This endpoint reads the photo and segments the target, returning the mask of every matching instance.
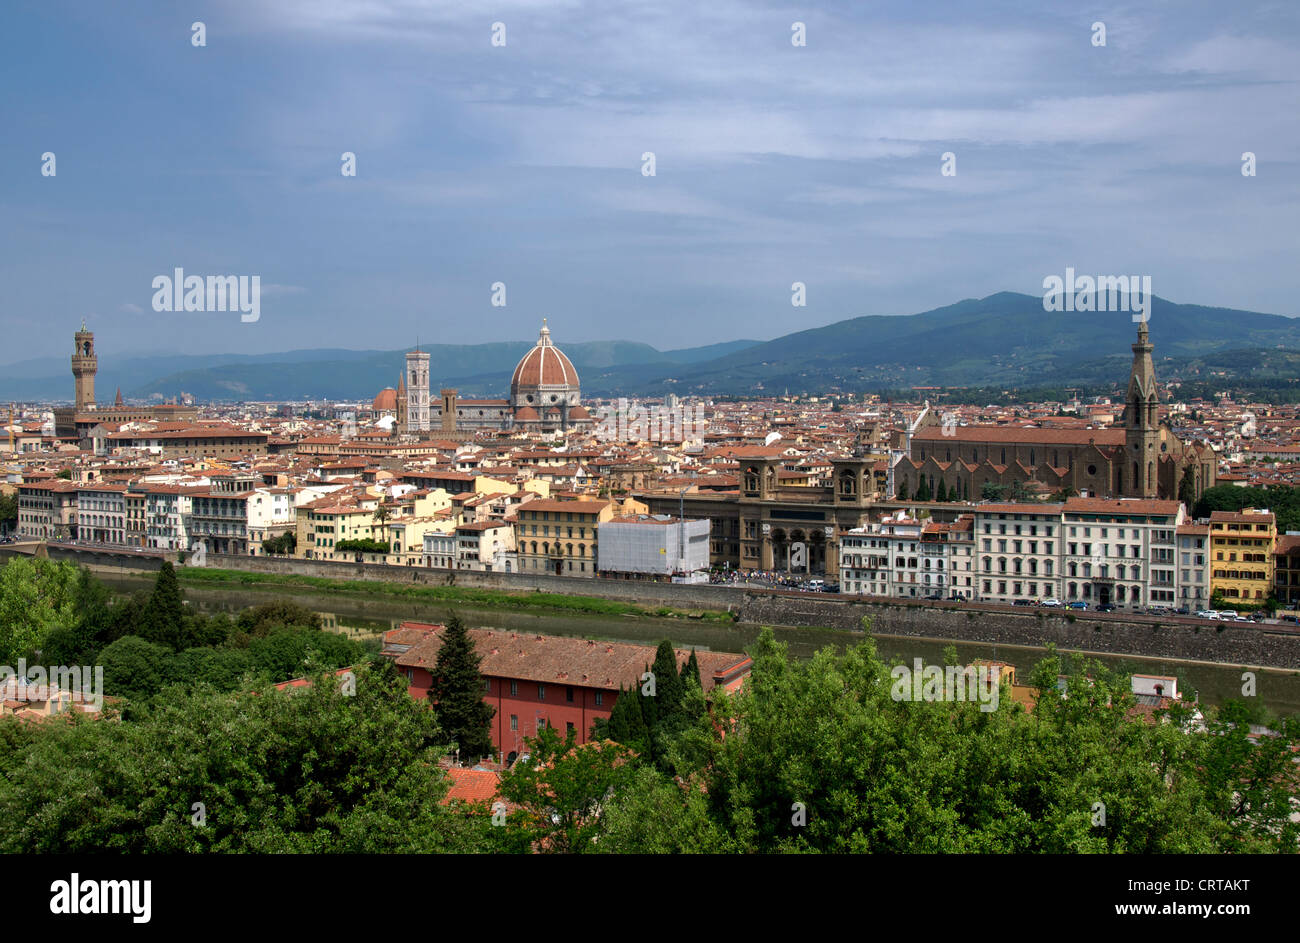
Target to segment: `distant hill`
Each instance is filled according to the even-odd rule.
[[[908,316],[867,315],[761,342],[746,340],[666,351],[632,341],[561,344],[580,373],[584,393],[592,396],[665,394],[752,395],[757,393],[900,390],[918,386],[990,388],[1111,387],[1125,383],[1136,329],[1130,313],[1046,312],[1040,296],[1004,292]],[[203,401],[328,399],[369,399],[384,387],[395,386],[404,366],[404,351],[305,350],[283,354],[137,358],[116,364],[102,357],[96,392],[106,402],[119,384],[127,397],[172,396],[183,390]],[[1150,330],[1161,380],[1177,378],[1191,384],[1243,382],[1270,389],[1296,384],[1300,366],[1300,319],[1232,309],[1176,304],[1157,297],[1151,303]],[[506,395],[511,370],[533,341],[469,345],[428,345],[433,390],[452,385],[467,396]],[[0,369],[0,399],[68,398],[72,392],[68,363],[47,358]]]

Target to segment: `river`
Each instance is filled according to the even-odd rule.
[[[744,623],[725,624],[687,620],[507,609],[479,609],[455,606],[467,625],[533,634],[570,636],[655,645],[666,637],[676,646],[733,652],[745,651],[756,640],[762,626]],[[375,638],[404,621],[444,622],[452,606],[389,597],[322,594],[306,587],[256,586],[182,586],[187,603],[204,612],[235,612],[279,598],[288,598],[321,614],[326,628],[359,639]],[[1205,704],[1215,705],[1241,696],[1243,669],[1209,663],[1175,660],[1138,659],[1126,656],[1096,655],[1097,659],[1113,669],[1126,672],[1176,676],[1184,696],[1195,690]],[[1038,647],[965,643],[876,635],[877,650],[887,661],[897,656],[909,664],[918,657],[927,663],[942,662],[944,648],[953,644],[963,665],[977,659],[999,660],[1016,666],[1018,682],[1026,681],[1030,671],[1046,652]],[[1255,668],[1257,693],[1266,709],[1275,714],[1300,713],[1300,671]],[[795,658],[808,658],[827,645],[840,649],[864,638],[838,630],[800,627],[776,627],[773,632]],[[117,594],[151,589],[153,578],[100,575],[100,579]]]

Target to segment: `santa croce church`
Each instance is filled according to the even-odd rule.
[[[1106,428],[1034,428],[988,425],[947,427],[946,432],[935,410],[928,410],[911,434],[905,453],[894,468],[895,489],[900,498],[914,498],[923,480],[934,495],[941,481],[952,500],[979,501],[985,483],[1008,486],[1020,483],[1029,495],[1049,496],[1067,488],[1094,496],[1175,499],[1190,494],[1197,498],[1216,481],[1217,457],[1209,444],[1181,440],[1161,417],[1147,322],[1140,323],[1123,414],[1118,425]]]

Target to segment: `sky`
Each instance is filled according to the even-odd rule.
[[[307,348],[397,349],[415,344],[534,339],[544,316],[556,342],[627,339],[669,349],[741,338],[764,339],[861,315],[904,315],[1004,290],[1041,294],[1050,274],[1150,274],[1154,293],[1170,300],[1297,316],[1300,236],[1300,3],[1145,2],[1125,5],[1036,2],[613,2],[609,0],[217,0],[201,3],[7,0],[0,24],[0,363],[68,353],[83,317],[103,353],[270,352]],[[181,267],[186,274],[259,276],[260,314],[154,311],[153,279]],[[343,152],[355,154],[355,177],[341,174]],[[791,305],[793,282],[805,284],[805,306]],[[1255,176],[1242,175],[1243,153],[1255,154]],[[494,283],[505,284],[505,306],[492,305]],[[206,46],[194,46],[194,22],[203,22]]]

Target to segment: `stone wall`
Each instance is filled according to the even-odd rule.
[[[1264,626],[1160,621],[1158,617],[1140,617],[1132,621],[1093,619],[1083,612],[1071,622],[1067,614],[1028,607],[1024,612],[974,610],[903,603],[895,604],[867,603],[849,599],[798,598],[748,593],[740,610],[741,621],[784,626],[823,626],[861,632],[863,616],[870,617],[872,634],[1042,647],[1050,643],[1061,649],[1156,658],[1174,658],[1231,664],[1300,669],[1300,635],[1269,633]]]
[[[1039,609],[963,609],[955,605],[920,602],[865,602],[835,595],[785,594],[750,590],[734,586],[678,584],[540,575],[449,571],[378,564],[207,554],[208,566],[259,573],[300,575],[352,581],[384,581],[493,590],[591,596],[649,606],[732,611],[745,623],[781,626],[818,626],[862,633],[862,617],[870,617],[873,634],[1041,647],[1051,643],[1059,648],[1150,658],[1173,658],[1300,670],[1300,635],[1268,631],[1268,627],[1204,622],[1175,622],[1156,616],[1118,616],[1097,619],[1088,613],[1077,614],[1073,622],[1065,612]],[[67,559],[107,572],[157,571],[166,555],[50,546],[51,559]],[[0,558],[31,551],[0,546]]]

